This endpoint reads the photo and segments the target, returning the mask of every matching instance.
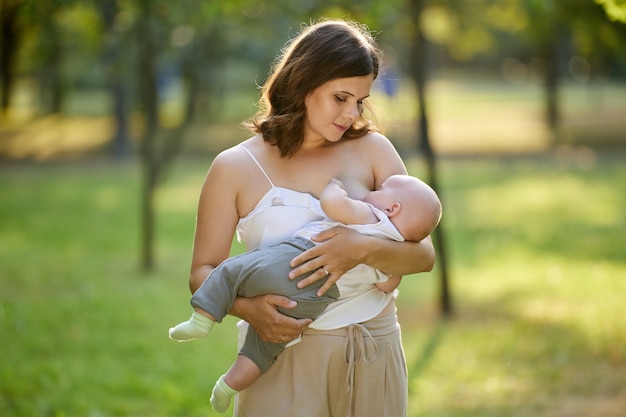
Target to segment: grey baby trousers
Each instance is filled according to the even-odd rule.
[[[318,297],[316,293],[325,280],[319,280],[301,289],[296,287],[297,282],[307,277],[310,273],[302,275],[293,280],[288,279],[288,274],[291,270],[290,261],[304,251],[315,245],[310,240],[302,237],[294,237],[275,245],[261,247],[226,260],[216,267],[194,294],[191,299],[192,306],[200,308],[215,317],[217,322],[221,322],[231,308],[237,296],[250,297],[266,294],[273,294],[285,296],[297,302],[297,307],[290,309],[279,309],[283,314],[296,318],[316,318],[333,302],[340,296],[337,286],[333,285],[323,296]],[[249,326],[243,347],[239,353],[251,359],[264,374],[271,366],[279,354],[286,345],[263,342],[252,326]]]

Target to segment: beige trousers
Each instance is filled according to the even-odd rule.
[[[239,394],[235,407],[235,417],[402,417],[406,416],[408,393],[408,376],[394,300],[373,320],[339,329],[324,331],[310,329],[304,332],[301,342],[283,351],[273,366],[252,386]]]

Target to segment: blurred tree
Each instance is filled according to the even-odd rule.
[[[560,117],[558,92],[559,80],[562,75],[563,60],[561,56],[566,44],[566,40],[564,16],[556,1],[552,0],[547,1],[531,0],[526,3],[530,16],[528,29],[526,33],[543,64],[544,85],[546,94],[545,99],[545,115],[548,126],[553,133],[553,144],[559,143],[558,135]]]
[[[127,157],[130,153],[131,149],[129,134],[129,122],[130,94],[127,79],[130,74],[127,56],[135,56],[135,54],[128,54],[128,49],[131,48],[128,36],[130,14],[121,9],[117,0],[103,0],[97,5],[102,22],[102,34],[101,55],[105,70],[106,83],[111,99],[111,105],[114,122],[114,132],[112,140],[112,152],[115,158]]]
[[[594,0],[598,3],[602,5],[605,10],[607,15],[611,20],[626,23],[626,1],[622,0]]]
[[[79,52],[73,57],[84,55],[85,60],[89,60],[90,56],[86,53],[85,45],[73,44],[72,41],[89,39],[82,31],[86,28],[81,27],[81,14],[73,15],[74,11],[81,9],[82,4],[80,0],[24,0],[19,2],[20,11],[19,16],[20,30],[15,39],[19,44],[20,50],[18,56],[19,62],[13,65],[21,71],[20,76],[33,77],[36,81],[38,97],[36,112],[45,114],[62,112],[64,100],[72,87],[68,81],[70,76],[68,52],[76,48]],[[3,0],[14,4],[16,0]]]
[[[626,49],[624,45],[626,41],[626,25],[617,18],[611,18],[611,16],[619,16],[616,11],[612,11],[613,15],[600,6],[591,2],[583,2],[579,1],[575,4],[569,4],[561,6],[568,14],[567,21],[572,53],[580,55],[589,61],[591,75],[600,78],[626,79]],[[622,10],[626,11],[626,3],[622,3]]]
[[[429,49],[429,44],[424,35],[424,8],[427,0],[409,0],[410,17],[413,23],[413,29],[411,33],[412,45],[409,57],[410,75],[415,83],[418,101],[418,147],[424,156],[428,170],[428,181],[433,189],[441,195],[438,179],[436,158],[431,143],[428,120],[428,112],[426,96],[427,86],[427,76]],[[440,269],[440,287],[439,298],[441,311],[445,317],[450,316],[453,311],[449,281],[447,252],[444,237],[442,220],[434,233],[434,242],[439,260],[438,264]]]
[[[526,0],[524,4],[529,14],[529,24],[524,31],[525,37],[543,64],[544,83],[546,91],[546,117],[548,125],[553,132],[553,146],[561,143],[559,106],[559,80],[567,77],[569,59],[577,53],[584,54],[594,62],[597,74],[606,71],[608,66],[604,57],[624,57],[623,45],[626,40],[626,33],[622,26],[609,21],[601,6],[594,2],[583,0],[552,0],[548,1],[534,0]]]
[[[90,9],[85,1],[75,0],[2,0],[1,6],[6,11],[17,5],[17,15],[13,21],[2,25],[2,31],[8,34],[4,37],[11,40],[11,46],[3,42],[2,53],[6,57],[0,66],[6,66],[7,70],[2,69],[2,77],[8,76],[10,81],[4,80],[9,85],[2,88],[3,99],[7,104],[14,89],[11,76],[26,79],[31,79],[38,99],[34,104],[35,112],[41,114],[58,113],[62,112],[65,99],[77,82],[88,80],[89,76],[81,73],[86,73],[85,68],[93,65],[94,47],[93,40],[94,30],[91,26]]]
[[[38,65],[37,77],[39,82],[40,104],[40,109],[44,114],[61,112],[67,89],[64,80],[63,64],[66,50],[62,38],[62,28],[59,23],[59,16],[69,2],[61,0],[43,0],[36,2],[30,2],[39,32],[38,57],[40,61]]]
[[[623,26],[610,22],[597,3],[611,3],[613,16],[619,16],[618,0],[520,0],[429,0],[424,3],[424,35],[431,43],[445,47],[449,57],[457,63],[477,61],[482,69],[487,70],[489,65],[498,69],[499,62],[508,56],[516,56],[530,65],[531,61],[541,63],[535,66],[542,78],[545,91],[545,122],[553,132],[554,144],[559,142],[560,109],[559,96],[560,79],[567,76],[568,62],[575,50],[589,57],[597,74],[617,65],[624,67],[625,51],[623,47],[617,47],[626,43]],[[478,57],[491,57],[497,61],[479,61]]]
[[[137,0],[137,10],[135,31],[138,44],[137,55],[138,60],[136,78],[139,91],[139,99],[144,119],[144,128],[140,143],[140,154],[144,175],[142,198],[143,235],[142,242],[142,265],[147,271],[154,267],[154,234],[155,220],[154,197],[155,191],[165,172],[182,147],[187,129],[194,120],[202,93],[210,92],[212,84],[211,72],[225,59],[226,40],[222,38],[228,30],[224,23],[242,22],[238,17],[245,0],[225,2],[204,2],[197,0],[187,0],[174,3],[163,0]],[[185,103],[182,115],[177,121],[161,110],[162,99],[169,85],[180,77],[184,85]]]
[[[0,111],[5,114],[8,110],[14,86],[17,54],[21,43],[22,29],[19,17],[20,11],[25,4],[25,0],[0,0],[0,101]]]
[[[139,90],[139,101],[143,111],[144,125],[144,130],[140,143],[140,151],[143,173],[142,200],[142,265],[145,270],[152,270],[154,261],[153,249],[154,241],[154,196],[165,155],[161,150],[165,147],[157,147],[159,121],[158,112],[157,70],[156,66],[157,52],[157,45],[163,45],[163,30],[157,18],[154,2],[150,0],[139,0],[136,29],[137,41],[140,46],[137,52],[137,71],[136,78]]]

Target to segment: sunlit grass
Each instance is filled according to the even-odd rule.
[[[444,214],[442,226],[448,242],[454,314],[449,320],[440,320],[437,306],[438,270],[404,278],[398,307],[410,374],[410,417],[504,417],[572,417],[582,416],[622,417],[626,410],[626,336],[625,277],[626,195],[622,192],[626,177],[622,155],[566,153],[530,158],[444,158],[439,167]],[[190,315],[187,281],[198,192],[210,160],[182,159],[175,165],[157,195],[157,271],[143,274],[139,268],[139,207],[140,169],[130,161],[121,164],[93,163],[0,166],[0,327],[4,339],[0,370],[0,416],[144,416],[213,416],[207,399],[213,383],[235,357],[234,318],[216,327],[211,339],[181,345],[167,339],[167,328]],[[421,160],[407,160],[412,172],[421,176],[425,169]]]
[[[626,179],[619,155],[581,164],[575,157],[568,163],[559,158],[486,160],[479,164],[465,160],[447,161],[440,169],[444,176],[444,219],[452,260],[451,276],[456,312],[453,319],[443,324],[435,320],[432,303],[412,303],[401,294],[404,334],[408,333],[407,354],[412,370],[410,416],[622,416],[626,410],[626,395],[622,388],[626,383],[626,309],[623,296],[626,292],[625,195],[620,190]],[[401,284],[424,292],[411,277]],[[426,291],[432,291],[435,282],[429,282]],[[436,271],[427,279],[435,281]]]

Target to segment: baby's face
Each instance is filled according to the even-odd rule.
[[[385,181],[383,183],[377,190],[368,193],[363,200],[364,201],[383,211],[387,210],[396,201],[398,201],[399,194],[402,188],[400,181],[397,181],[397,177],[392,176]]]

